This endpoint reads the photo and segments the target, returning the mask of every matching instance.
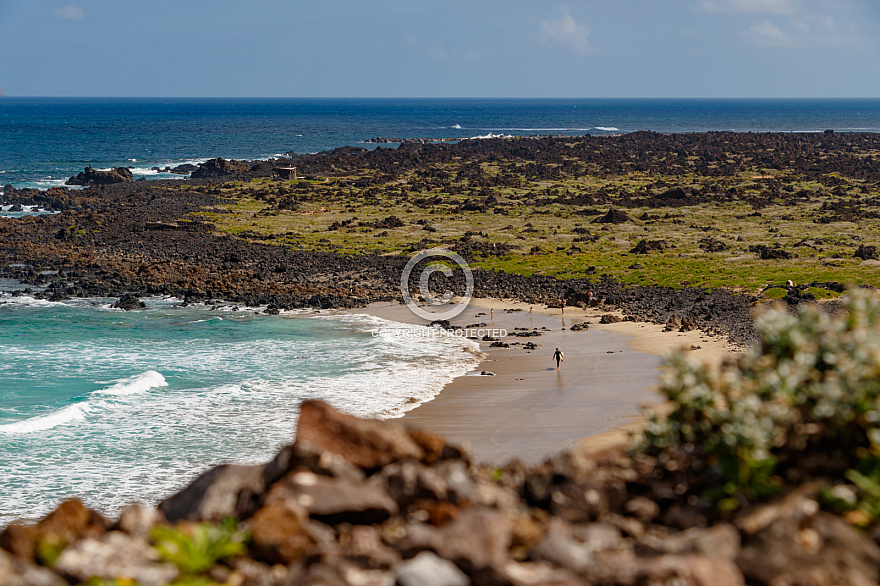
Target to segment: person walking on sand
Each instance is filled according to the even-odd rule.
[[[557,347],[552,357],[556,360],[557,364],[557,371],[560,367],[560,363],[564,361],[564,356],[563,352],[560,351],[558,347]]]

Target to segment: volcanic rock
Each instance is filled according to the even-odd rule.
[[[189,174],[198,169],[198,165],[188,164],[181,164],[170,169],[170,173],[184,175]]]
[[[880,259],[880,256],[878,256],[877,247],[875,246],[868,246],[861,244],[854,254],[854,258],[859,258],[863,260],[876,260]]]
[[[36,559],[38,546],[57,546],[73,542],[83,537],[96,536],[103,534],[109,524],[99,513],[87,508],[77,499],[71,499],[63,502],[36,525],[10,524],[0,535],[0,547],[30,562]]]
[[[117,302],[112,305],[112,308],[121,309],[125,311],[130,311],[145,308],[145,304],[139,300],[139,298],[135,295],[126,293]]]
[[[369,471],[375,470],[393,462],[408,458],[420,460],[425,456],[425,452],[410,436],[402,426],[393,422],[358,418],[340,413],[323,401],[307,401],[302,404],[296,435],[296,444],[302,451],[320,454],[326,453],[339,455],[352,464]]]
[[[81,186],[105,185],[128,182],[133,181],[133,175],[129,169],[121,167],[113,169],[109,171],[96,171],[91,166],[87,166],[84,171],[75,176],[68,179],[65,184]]]
[[[643,239],[632,249],[630,251],[631,254],[647,254],[652,251],[663,252],[666,248],[665,242],[661,241],[648,241]]]
[[[207,161],[199,165],[197,169],[191,172],[191,177],[195,179],[234,176],[247,174],[250,170],[251,166],[248,162],[233,160],[227,160],[219,157]]]
[[[453,563],[443,559],[428,551],[423,551],[410,560],[401,563],[396,570],[397,583],[401,586],[468,586],[470,582],[469,578]]]
[[[595,223],[606,223],[617,224],[626,222],[630,220],[629,216],[624,212],[611,207],[605,215],[592,221]]]
[[[109,580],[125,578],[133,581],[141,586],[162,586],[171,582],[178,576],[179,570],[174,564],[159,561],[159,554],[146,540],[132,537],[120,532],[111,532],[99,538],[89,538],[81,540],[65,549],[53,566],[54,570],[78,582],[85,582],[94,578],[105,578]]]
[[[64,580],[56,574],[44,568],[31,564],[13,556],[0,549],[0,586],[68,586],[68,582]]]
[[[791,259],[795,257],[795,255],[782,249],[777,246],[757,245],[755,246],[750,246],[748,251],[758,254],[762,260],[775,259]]]
[[[305,510],[309,516],[326,524],[333,525],[344,522],[354,524],[365,524],[380,523],[397,512],[397,505],[380,486],[371,483],[355,482],[318,475],[306,470],[292,472],[276,483],[266,497],[267,504],[283,502],[292,510],[297,507]]]
[[[223,464],[207,471],[181,491],[161,502],[158,507],[169,521],[181,520],[202,521],[219,521],[226,517],[246,515],[254,510],[253,502],[264,491],[264,465],[247,466]]]

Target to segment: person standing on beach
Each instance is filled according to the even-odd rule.
[[[565,360],[564,359],[564,353],[560,351],[558,347],[557,347],[552,357],[556,360],[557,364],[557,371],[560,367],[560,363]]]

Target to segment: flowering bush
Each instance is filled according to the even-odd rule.
[[[690,360],[682,351],[668,359],[659,389],[672,405],[669,414],[649,414],[642,451],[648,455],[683,458],[693,476],[691,485],[725,511],[775,492],[783,483],[817,476],[833,481],[853,480],[853,494],[871,496],[871,477],[880,480],[880,306],[875,295],[862,289],[851,292],[839,316],[830,316],[817,307],[803,307],[796,317],[783,309],[768,311],[755,322],[763,341],[734,362],[727,363],[717,372]]]

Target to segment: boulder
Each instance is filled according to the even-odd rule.
[[[250,164],[244,161],[228,160],[219,157],[207,161],[199,165],[199,167],[191,172],[191,178],[195,179],[225,177],[248,174],[251,168]]]
[[[252,544],[251,548],[257,558],[266,562],[288,564],[300,558],[303,554],[314,542],[306,529],[307,512],[297,504],[290,502],[276,501],[265,506],[257,511],[254,515],[251,522]]]
[[[122,167],[114,168],[109,171],[96,171],[91,166],[87,166],[84,171],[66,181],[66,185],[86,186],[116,184],[117,183],[132,182],[133,176],[130,170]]]
[[[60,548],[81,538],[102,535],[110,524],[100,514],[88,508],[78,499],[71,499],[61,503],[56,509],[35,525],[10,524],[0,535],[0,547],[25,560],[34,561],[38,556],[38,545],[42,548]]]
[[[652,251],[663,252],[666,248],[666,243],[662,241],[649,241],[642,239],[635,247],[629,251],[632,254],[647,254]]]
[[[469,578],[456,565],[449,561],[441,558],[428,550],[420,553],[413,558],[398,565],[396,569],[397,584],[401,586],[468,586],[470,582]]]
[[[854,254],[854,258],[859,258],[863,260],[876,260],[880,259],[880,256],[878,256],[877,247],[875,246],[868,246],[861,244]]]
[[[68,583],[56,574],[46,569],[24,561],[11,555],[0,549],[0,586],[68,586]]]
[[[189,174],[198,169],[198,166],[191,164],[181,164],[170,169],[170,173],[184,175]]]
[[[422,551],[431,551],[443,558],[452,561],[467,573],[471,574],[489,568],[502,566],[507,557],[507,551],[511,543],[511,520],[503,513],[489,508],[473,508],[464,511],[456,518],[440,528],[425,524],[410,524],[406,535],[398,545],[404,557],[410,557]]]
[[[89,538],[78,541],[63,551],[54,566],[56,571],[77,582],[85,582],[95,578],[104,578],[110,580],[132,581],[140,586],[162,586],[171,582],[178,577],[179,570],[173,563],[161,562],[158,552],[144,539],[135,538],[120,532],[111,532],[99,538]]]
[[[130,311],[145,308],[145,304],[139,300],[137,296],[133,294],[125,293],[118,301],[112,305],[112,308],[121,309],[125,311]]]
[[[398,506],[379,484],[367,482],[357,482],[318,475],[306,469],[292,472],[274,484],[265,499],[266,504],[283,503],[291,510],[301,509],[312,518],[333,526],[343,522],[353,524],[366,524],[381,523],[398,512]]]
[[[624,212],[611,207],[606,214],[594,220],[593,223],[603,223],[618,224],[630,221],[629,216]]]
[[[184,489],[160,503],[159,508],[169,521],[184,520],[217,522],[226,517],[247,516],[255,510],[255,503],[264,490],[264,466],[220,465],[204,473]]]
[[[374,419],[361,419],[338,412],[325,402],[313,400],[302,403],[296,436],[296,445],[304,452],[337,454],[352,464],[370,472],[374,471],[390,463],[409,458],[421,460],[425,457],[425,452],[411,437],[400,424]]]
[[[880,548],[865,534],[852,527],[839,517],[821,511],[814,494],[815,488],[808,485],[777,502],[766,505],[737,520],[736,524],[743,535],[743,548],[736,561],[746,578],[754,583],[819,585],[824,584],[874,584],[880,580]]]

